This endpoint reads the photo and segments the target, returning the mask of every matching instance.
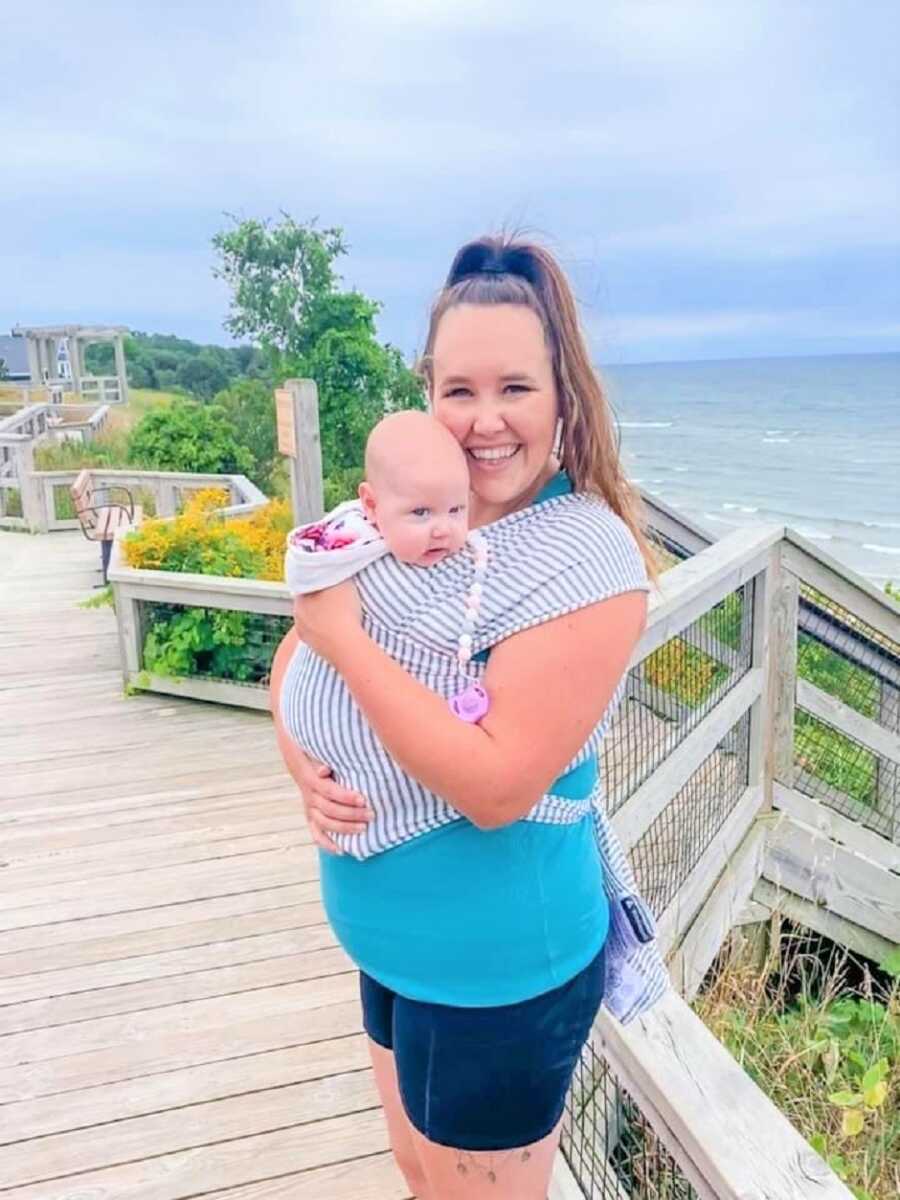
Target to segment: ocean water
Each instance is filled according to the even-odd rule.
[[[621,451],[628,475],[647,492],[691,516],[716,538],[751,521],[775,521],[793,527],[882,590],[887,580],[900,587],[900,354],[882,354],[625,365],[600,368],[621,433]]]

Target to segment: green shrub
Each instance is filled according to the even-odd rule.
[[[158,675],[184,677],[210,677],[249,683],[261,683],[267,680],[275,648],[291,627],[291,619],[219,609],[189,608],[174,611],[164,608],[151,617],[143,648],[143,669]]]
[[[132,430],[128,444],[128,460],[136,466],[166,471],[197,473],[245,473],[253,469],[253,455],[235,437],[224,409],[214,405],[203,405],[192,401],[177,399],[169,405],[149,410]]]

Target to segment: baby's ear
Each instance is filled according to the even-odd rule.
[[[373,490],[368,482],[364,480],[360,484],[358,490],[358,495],[364,509],[365,514],[368,518],[373,519],[375,515],[375,498]]]

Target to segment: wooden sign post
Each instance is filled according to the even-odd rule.
[[[275,391],[277,436],[279,452],[287,457],[290,470],[292,506],[295,524],[301,524],[320,519],[324,510],[317,386],[313,380],[293,379],[285,382],[284,386]]]

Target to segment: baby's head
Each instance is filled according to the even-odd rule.
[[[469,471],[463,450],[450,432],[434,418],[421,411],[405,410],[387,416],[376,425],[367,442],[365,463],[366,479],[360,486],[359,495],[367,516],[384,538],[389,550],[402,562],[428,567],[463,547],[468,528]]]

